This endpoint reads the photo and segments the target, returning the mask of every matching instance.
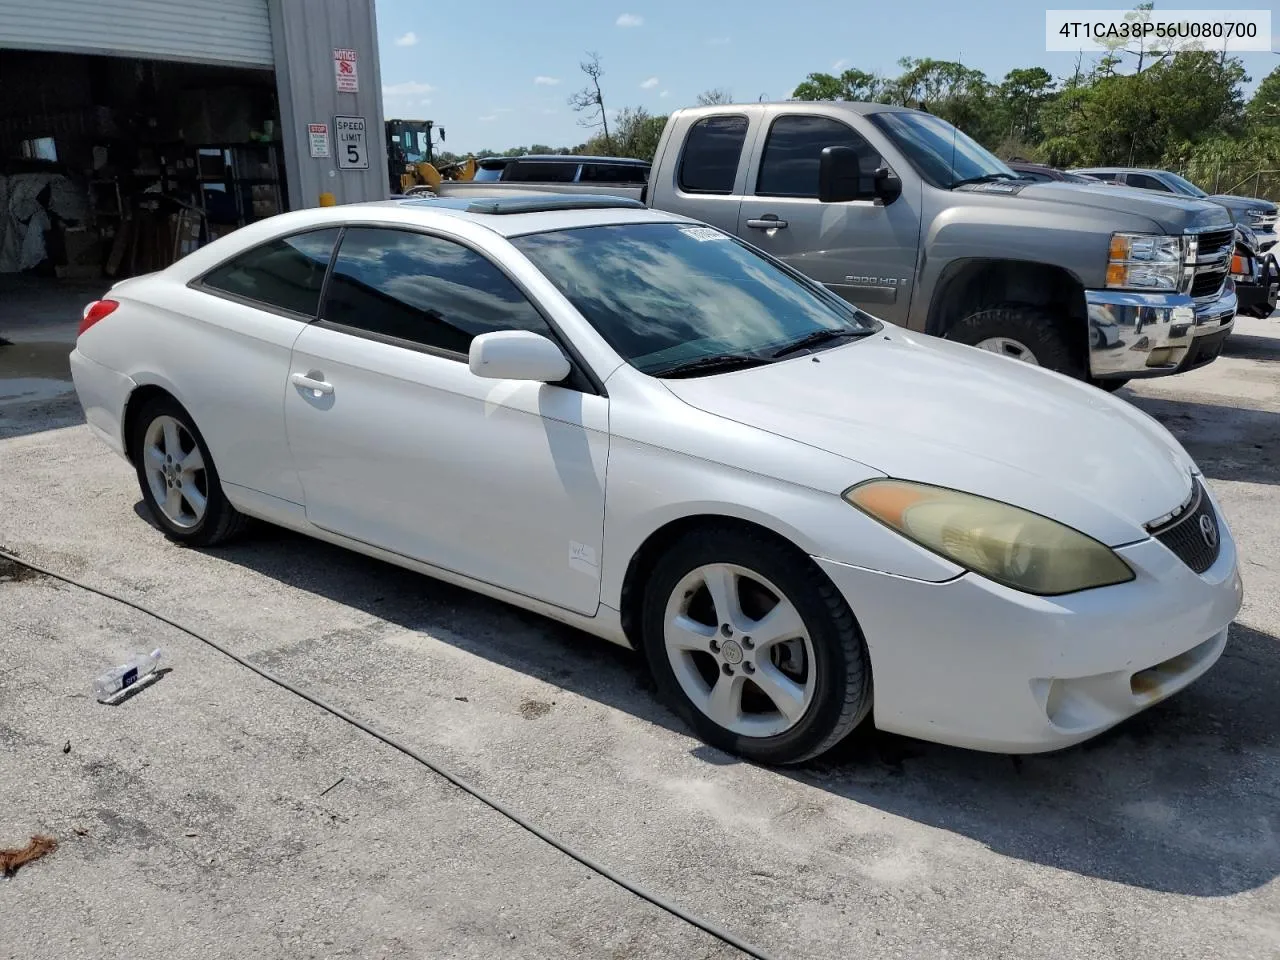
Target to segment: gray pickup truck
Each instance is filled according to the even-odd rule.
[[[1206,201],[1074,183],[1039,183],[1021,179],[991,153],[938,116],[875,103],[786,102],[682,109],[668,118],[648,181],[642,189],[548,185],[550,190],[639,195],[652,207],[693,217],[735,234],[827,285],[831,290],[884,320],[1001,353],[1113,388],[1133,378],[1176,373],[1214,360],[1231,330],[1237,305],[1230,271],[1234,226],[1225,208]],[[490,185],[451,184],[458,193]]]

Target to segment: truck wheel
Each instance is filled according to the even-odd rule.
[[[1091,382],[1096,386],[1108,392],[1115,392],[1124,386],[1129,382],[1129,378],[1121,378],[1119,379],[1095,379]]]
[[[1059,318],[1044,309],[1026,305],[1004,305],[980,310],[957,321],[945,336],[949,339],[1036,365],[1082,380],[1086,373],[1082,359],[1066,335]]]

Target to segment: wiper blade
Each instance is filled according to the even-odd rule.
[[[871,330],[837,330],[823,329],[811,333],[783,347],[771,354],[772,359],[779,359],[804,349],[847,338],[858,338],[871,334]]]
[[[676,365],[653,375],[662,378],[676,378],[737,369],[743,369],[773,362],[770,358],[752,354],[717,354],[702,357]]]
[[[992,173],[979,176],[961,179],[953,182],[949,188],[954,188],[962,185],[986,183],[998,180],[1018,180],[1023,178],[1002,173]]]

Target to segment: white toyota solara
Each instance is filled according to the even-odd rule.
[[[253,516],[482,592],[644,651],[662,694],[705,741],[762,762],[795,762],[829,749],[869,714],[880,729],[982,750],[1035,753],[1083,741],[1187,685],[1218,659],[1243,596],[1234,541],[1193,460],[1157,422],[1105,392],[1021,362],[884,325],[773,259],[721,231],[621,199],[543,195],[473,200],[417,199],[293,212],[245,227],[155,274],[122,282],[85,311],[71,369],[91,430],[135,466],[146,507],[172,539],[201,547],[227,540]]]

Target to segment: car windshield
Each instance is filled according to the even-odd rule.
[[[1203,198],[1209,195],[1206,192],[1199,188],[1189,181],[1182,177],[1176,174],[1164,171],[1163,176],[1165,182],[1172,186],[1175,192],[1188,196],[1199,198]]]
[[[920,174],[934,186],[948,188],[968,183],[1005,179],[1018,179],[1018,175],[992,153],[949,123],[931,114],[912,112],[886,112],[872,115],[871,119],[897,146]]]
[[[514,237],[512,242],[551,280],[602,336],[632,366],[653,376],[675,375],[677,369],[714,358],[727,369],[750,362],[772,362],[778,353],[800,342],[835,346],[879,329],[881,324],[801,275],[761,255],[734,238],[711,227],[679,222],[626,224],[575,228]],[[715,365],[702,362],[696,369],[714,373]]]

